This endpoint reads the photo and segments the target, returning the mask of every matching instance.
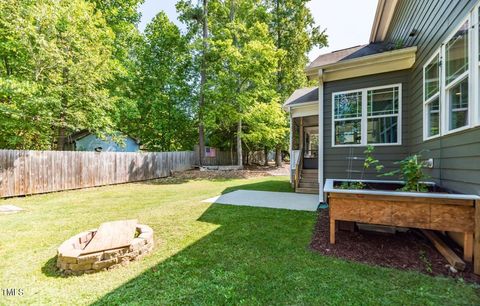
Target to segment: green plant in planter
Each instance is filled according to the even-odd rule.
[[[375,169],[378,173],[379,172],[385,167],[381,164],[380,164],[379,160],[373,157],[374,147],[372,146],[370,144],[364,152],[365,156],[365,160],[363,165],[364,171],[371,168],[371,167],[375,167]]]
[[[384,166],[380,164],[379,160],[374,158],[373,156],[374,148],[373,146],[369,145],[364,152],[365,156],[365,160],[364,160],[361,178],[362,178],[363,180],[365,171],[371,168],[371,167],[375,167],[376,172],[380,172],[384,167]],[[341,189],[347,189],[360,190],[365,188],[366,187],[365,183],[361,182],[342,182],[342,184],[336,188]]]
[[[405,181],[405,186],[400,190],[410,192],[427,192],[428,190],[427,185],[421,182],[429,177],[423,173],[423,169],[425,166],[425,162],[421,160],[421,153],[409,156],[402,160],[394,163],[400,165],[400,169],[395,170],[384,174],[381,176],[390,176],[399,175],[401,179]]]
[[[336,187],[338,189],[349,189],[358,190],[363,189],[365,188],[365,184],[362,182],[342,182],[342,184],[341,185]]]

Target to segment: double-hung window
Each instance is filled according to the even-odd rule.
[[[468,34],[469,30],[469,22],[467,19],[448,41],[444,46],[445,60],[445,94],[447,115],[446,119],[446,130],[451,131],[469,125],[469,39]]]
[[[334,96],[334,123],[335,145],[343,145],[362,144],[362,126],[361,122],[362,120],[362,91],[356,91],[358,92],[342,93]]]
[[[423,104],[424,140],[466,129],[480,123],[479,83],[480,55],[479,40],[480,42],[479,13],[480,8],[476,7],[458,27],[451,34],[423,67]],[[470,54],[477,54],[475,57]]]
[[[440,58],[439,53],[437,53],[427,63],[424,68],[424,122],[426,122],[426,126],[424,138],[430,138],[439,135],[440,131]]]
[[[332,146],[363,146],[371,144],[374,145],[392,145],[401,144],[401,128],[400,124],[401,120],[400,112],[401,104],[401,85],[391,85],[379,87],[362,89],[346,92],[334,93],[332,97],[332,110],[333,114],[332,131]]]

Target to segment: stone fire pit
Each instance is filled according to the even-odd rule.
[[[137,220],[125,220],[112,222],[102,223],[98,229],[94,229],[77,234],[64,242],[58,249],[57,266],[61,272],[67,275],[79,275],[85,273],[92,273],[117,267],[126,265],[133,260],[138,260],[144,256],[152,250],[154,245],[153,236],[153,231],[149,226],[141,224],[137,224]]]

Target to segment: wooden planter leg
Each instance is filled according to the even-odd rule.
[[[330,242],[331,244],[335,244],[335,237],[336,221],[334,219],[330,218]]]
[[[480,200],[476,200],[475,207],[475,213],[474,242],[473,246],[474,252],[474,273],[478,275],[480,275]]]
[[[472,262],[473,256],[473,251],[474,237],[473,233],[464,233],[464,254],[463,259],[467,262]]]

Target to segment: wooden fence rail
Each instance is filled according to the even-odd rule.
[[[170,176],[171,171],[183,171],[194,167],[196,155],[194,151],[176,152],[146,153],[100,152],[39,151],[0,150],[0,197],[8,197],[90,187],[139,181]]]

